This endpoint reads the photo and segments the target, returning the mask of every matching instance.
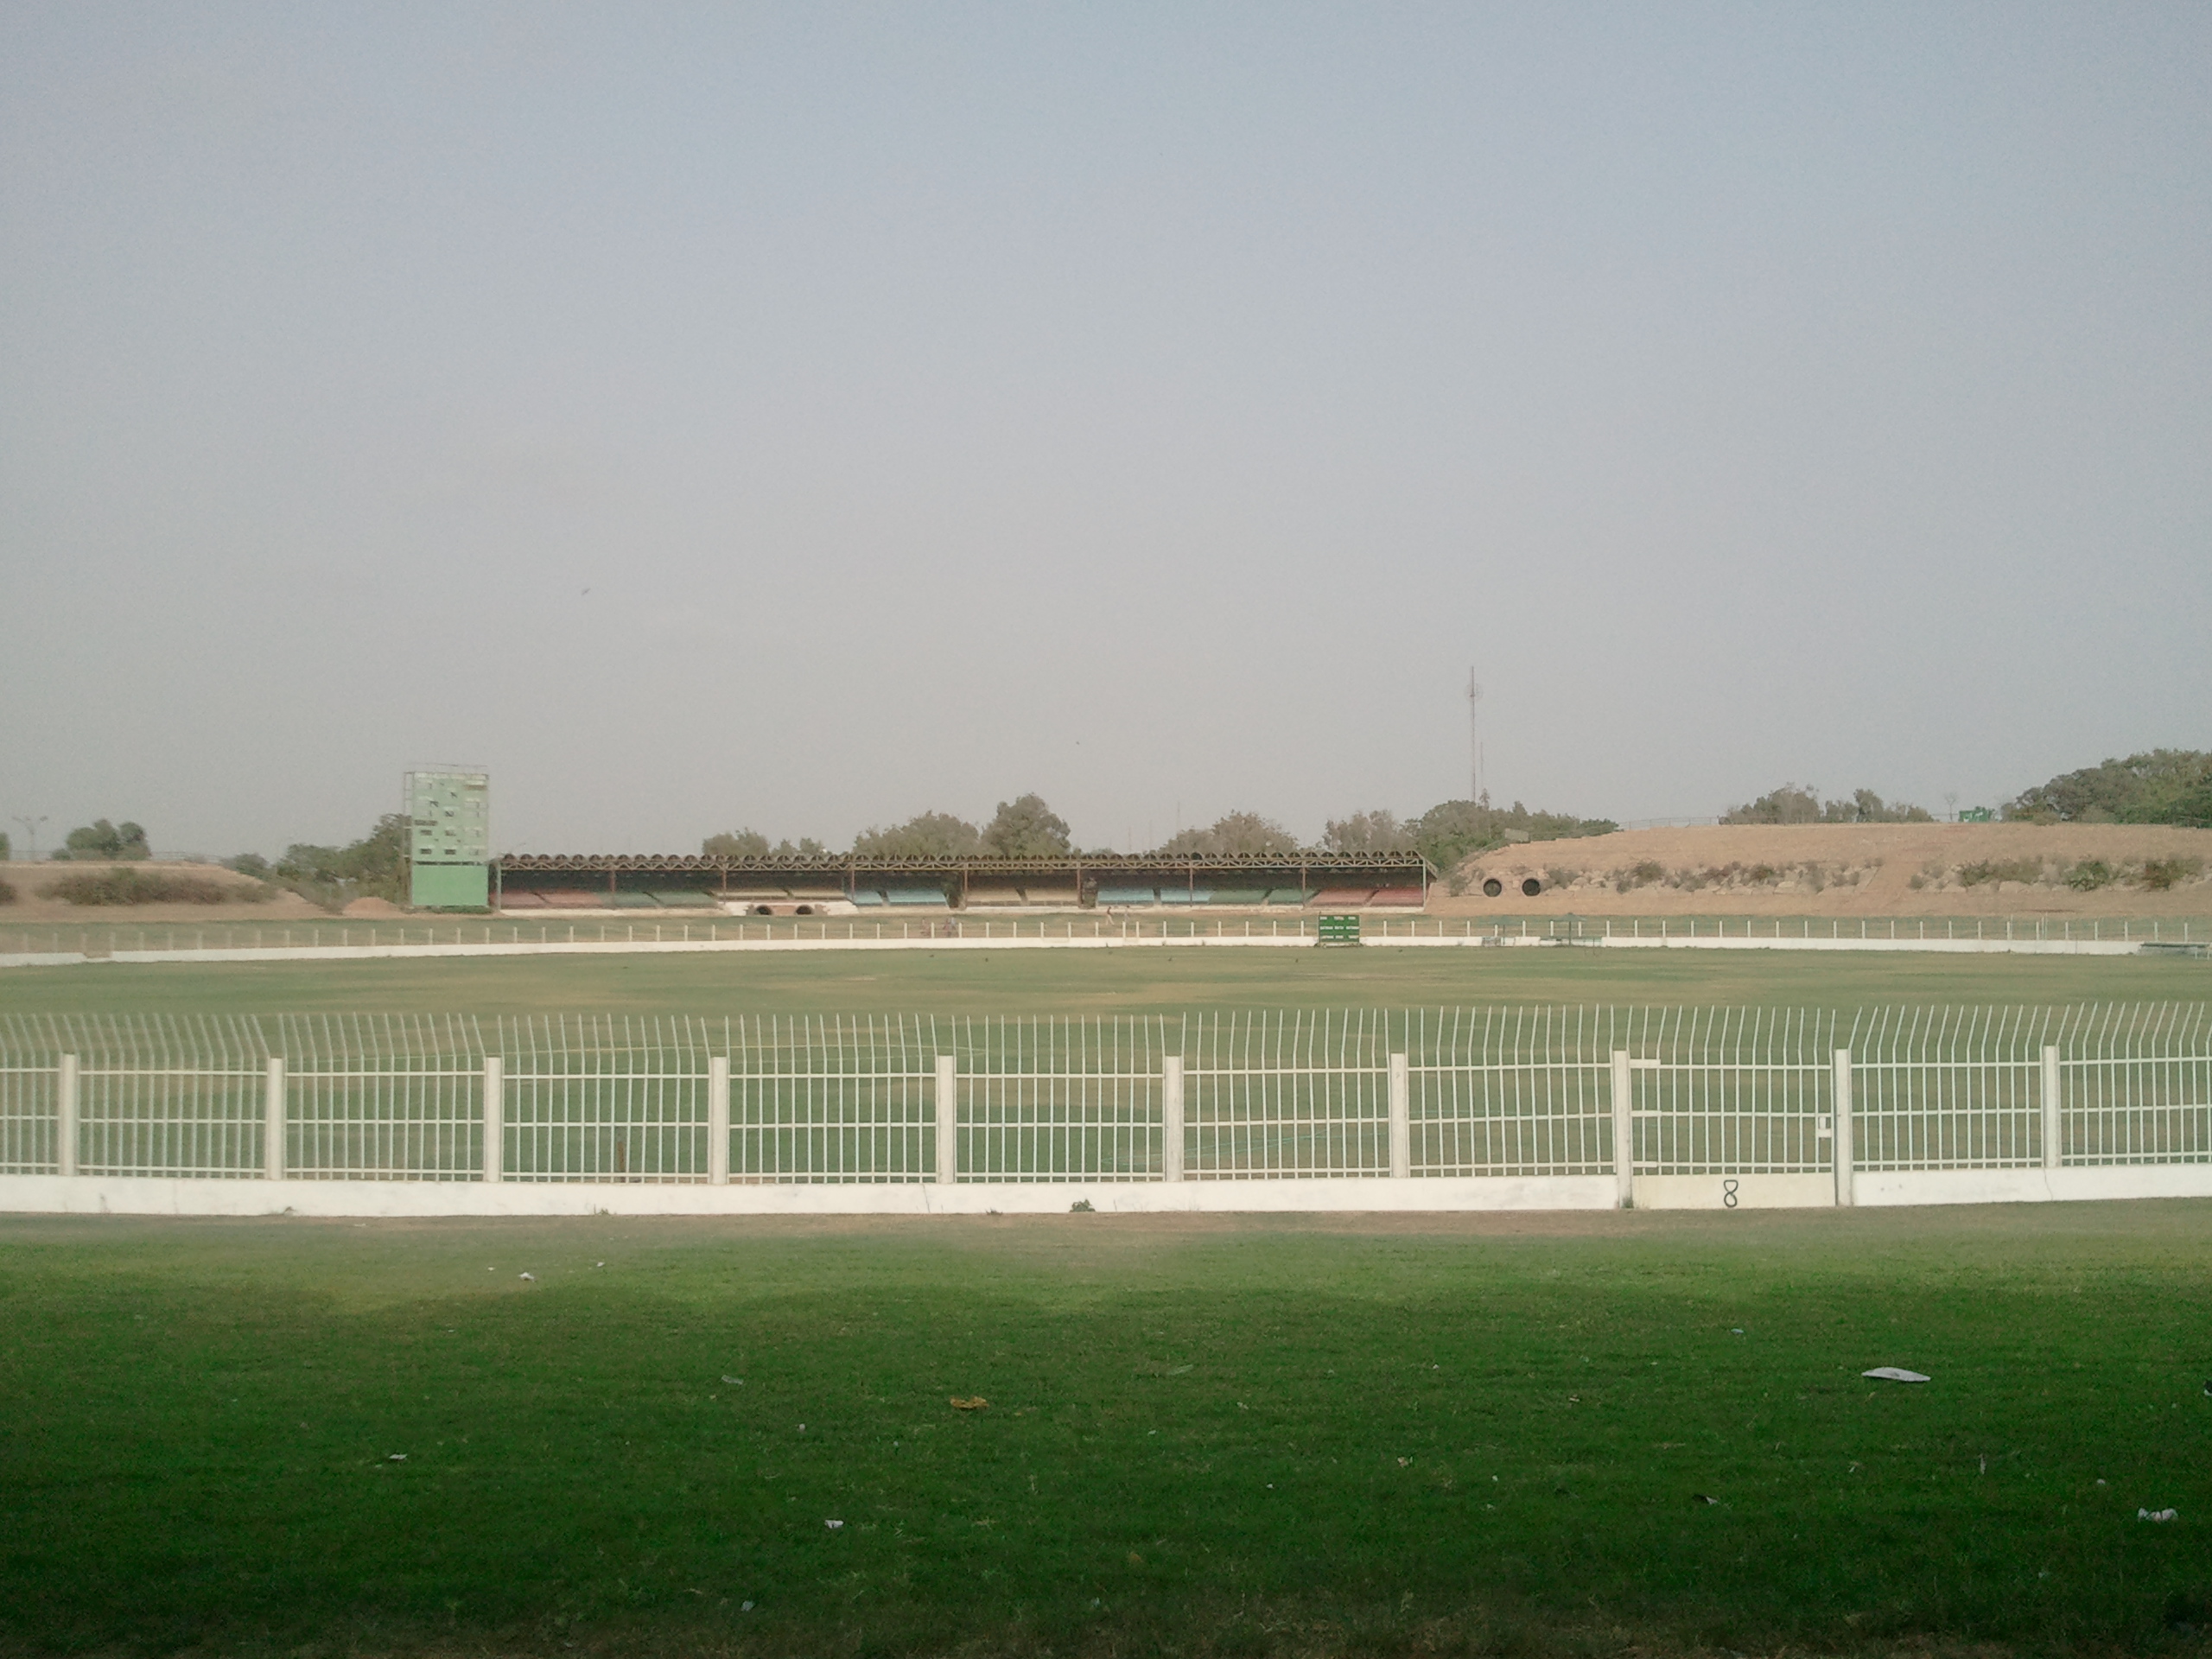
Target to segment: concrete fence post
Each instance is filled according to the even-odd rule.
[[[56,1173],[72,1178],[79,1173],[79,1057],[73,1052],[60,1056],[57,1081]]]
[[[727,1185],[729,1177],[731,1087],[729,1057],[719,1055],[709,1057],[708,1081],[708,1172],[710,1185]]]
[[[1402,1052],[1389,1055],[1388,1085],[1389,1141],[1389,1175],[1395,1179],[1410,1178],[1411,1166],[1408,1057]]]
[[[503,1059],[491,1055],[483,1061],[481,1180],[487,1184],[498,1184],[502,1179],[504,1162],[504,1093]]]
[[[286,1062],[282,1057],[271,1056],[267,1059],[264,1096],[264,1179],[279,1182],[286,1178]]]
[[[957,1071],[955,1056],[941,1055],[936,1058],[935,1106],[937,1126],[937,1183],[944,1185],[957,1185],[958,1168]]]
[[[1835,1205],[1848,1208],[1855,1204],[1855,1163],[1853,1059],[1848,1048],[1834,1051],[1834,1101],[1832,1151]]]
[[[1162,1072],[1162,1179],[1179,1183],[1185,1179],[1185,1125],[1184,1059],[1179,1056],[1164,1057]]]
[[[1634,1154],[1632,1072],[1628,1051],[1614,1051],[1611,1055],[1611,1101],[1614,1161],[1617,1183],[1617,1202],[1621,1208],[1631,1207],[1633,1200]]]
[[[2056,1046],[2044,1046],[2041,1057],[2042,1165],[2046,1170],[2056,1170],[2063,1166],[2063,1153],[2060,1052]]]

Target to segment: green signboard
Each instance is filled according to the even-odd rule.
[[[1338,944],[1356,945],[1360,944],[1360,918],[1355,914],[1344,915],[1324,915],[1319,918],[1319,944],[1325,945]]]

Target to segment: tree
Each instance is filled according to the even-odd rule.
[[[1414,846],[1434,868],[1450,877],[1460,863],[1471,855],[1512,842],[1537,842],[1608,834],[1619,828],[1615,821],[1531,810],[1517,800],[1509,808],[1496,808],[1487,800],[1457,799],[1437,804],[1408,826]]]
[[[1414,849],[1413,825],[1403,823],[1389,810],[1376,810],[1353,813],[1344,819],[1328,821],[1325,826],[1322,844],[1326,851],[1341,854],[1395,853]]]
[[[982,843],[992,855],[1003,857],[1046,857],[1069,855],[1072,845],[1068,824],[1050,809],[1042,798],[1033,792],[1009,802],[999,802],[993,822],[982,831]]]
[[[705,837],[702,843],[702,855],[709,857],[739,858],[743,857],[764,857],[770,855],[770,844],[766,836],[748,827],[736,831],[720,833]]]
[[[0,862],[10,861],[11,858],[11,845],[8,833],[0,832]]]
[[[70,830],[62,847],[52,855],[57,860],[143,860],[151,856],[145,830],[137,823],[127,821],[118,826],[102,817],[91,825]]]
[[[378,897],[401,901],[410,820],[404,813],[381,816],[369,835],[341,849],[303,842],[292,844],[269,871],[267,878],[329,908],[338,908],[356,897]]]
[[[857,856],[869,858],[954,858],[976,855],[983,850],[982,836],[976,826],[947,814],[927,810],[904,823],[886,827],[871,827],[856,836],[852,851]]]
[[[1224,816],[1210,827],[1184,830],[1157,849],[1158,855],[1169,857],[1287,856],[1300,850],[1296,838],[1277,823],[1250,811],[1233,811]]]
[[[2212,753],[2159,748],[2063,774],[2026,791],[2003,809],[2005,817],[2044,821],[2153,823],[2212,827]]]
[[[1814,787],[1786,784],[1752,801],[1727,810],[1719,821],[1726,824],[1796,824],[1817,823],[1821,817],[1821,806]]]

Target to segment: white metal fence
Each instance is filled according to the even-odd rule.
[[[1712,1009],[1503,1007],[1418,1011],[1263,1011],[1098,1018],[474,1016],[0,1016],[0,1173],[448,1181],[796,1183],[1137,1181],[1387,1176],[1604,1176],[1734,1175],[2212,1163],[2212,1016],[2203,1004],[2050,1008]]]

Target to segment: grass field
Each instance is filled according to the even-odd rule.
[[[1062,1217],[932,1223],[541,1221],[373,1224],[1,1219],[0,1647],[106,1652],[1408,1653],[1939,1649],[2202,1652],[2212,1586],[2212,1347],[2205,1325],[2212,1204],[2181,1203],[1866,1213],[1282,1219]],[[1883,1363],[1932,1373],[1924,1387],[1862,1381]]]
[[[1073,1014],[1251,1007],[1433,1007],[1490,1002],[1859,1006],[1884,1002],[2057,1004],[2087,1001],[2201,1001],[2212,994],[2212,963],[2174,959],[1560,949],[1496,950],[1375,948],[1351,950],[1230,949],[609,956],[245,964],[94,964],[0,970],[0,1006],[16,1012],[463,1011],[484,1014],[557,1010],[690,1014],[868,1012]]]

